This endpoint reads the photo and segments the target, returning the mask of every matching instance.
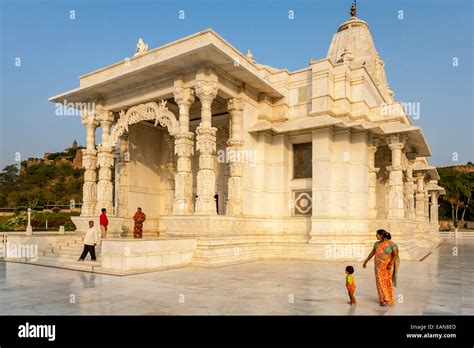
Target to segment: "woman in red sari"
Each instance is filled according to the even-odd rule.
[[[143,223],[146,219],[146,215],[142,212],[141,208],[139,207],[133,217],[134,223],[134,238],[142,238],[143,228]]]
[[[376,236],[378,240],[374,245],[373,249],[364,262],[363,267],[365,268],[368,261],[374,256],[374,267],[376,282],[380,305],[383,306],[390,306],[394,305],[394,286],[396,286],[396,281],[399,265],[398,246],[392,242],[390,233],[384,230],[378,230]]]

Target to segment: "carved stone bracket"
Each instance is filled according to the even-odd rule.
[[[216,151],[216,136],[217,128],[214,127],[206,128],[199,126],[196,130],[197,136],[196,138],[197,142],[196,149],[202,154],[214,154]]]
[[[180,133],[176,134],[175,139],[175,154],[180,157],[181,156],[190,156],[194,155],[194,148],[193,143],[194,133],[192,132],[187,132],[185,133]]]

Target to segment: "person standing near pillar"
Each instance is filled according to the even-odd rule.
[[[108,219],[106,213],[106,209],[104,208],[101,209],[100,222],[101,238],[106,238],[107,232],[108,222],[109,224]]]
[[[134,223],[134,238],[142,238],[143,230],[143,223],[146,219],[146,215],[143,213],[141,208],[139,207],[133,217]]]

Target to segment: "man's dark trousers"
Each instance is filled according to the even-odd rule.
[[[95,247],[94,245],[88,245],[84,244],[84,248],[82,254],[81,253],[80,259],[84,260],[88,253],[90,253],[91,257],[91,259],[95,261],[96,260]]]

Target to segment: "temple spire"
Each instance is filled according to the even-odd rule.
[[[356,0],[352,3],[350,14],[351,14],[351,17],[356,17]]]

